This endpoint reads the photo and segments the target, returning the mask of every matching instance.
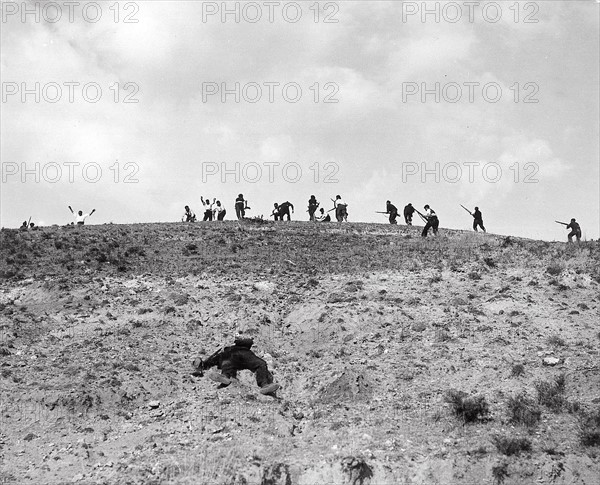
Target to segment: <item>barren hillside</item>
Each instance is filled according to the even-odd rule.
[[[0,483],[304,485],[481,484],[597,484],[600,473],[600,334],[599,330],[600,243],[568,245],[441,229],[439,238],[420,239],[419,229],[372,224],[224,223],[112,225],[44,228],[31,232],[0,231],[1,386]],[[256,354],[265,357],[281,387],[277,399],[259,394],[251,374],[243,371],[239,382],[219,391],[210,379],[191,377],[191,360],[230,343],[237,332],[254,337]]]

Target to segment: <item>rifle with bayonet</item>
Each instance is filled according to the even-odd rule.
[[[473,213],[467,209],[464,205],[460,204],[462,208],[470,214],[470,215],[474,217]]]

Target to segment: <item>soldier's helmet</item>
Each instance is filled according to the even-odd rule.
[[[341,196],[340,195],[336,195],[336,199],[341,199]]]
[[[573,218],[572,217],[571,222],[576,222],[576,220],[577,219]]]
[[[391,204],[390,200],[388,200],[387,199],[386,204]]]
[[[429,205],[425,205],[424,208],[424,209],[428,209],[431,207]]]

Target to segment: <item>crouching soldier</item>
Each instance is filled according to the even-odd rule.
[[[260,389],[260,394],[270,395],[276,398],[275,393],[280,386],[273,382],[273,377],[265,361],[254,354],[251,348],[254,341],[250,338],[236,338],[233,346],[225,347],[219,350],[205,360],[198,358],[194,360],[194,371],[192,375],[199,376],[203,376],[203,371],[215,367],[221,370],[221,374],[216,373],[210,373],[209,378],[214,381],[220,383],[219,388],[227,387],[231,382],[232,379],[236,379],[238,370],[249,370],[255,373],[256,381]]]

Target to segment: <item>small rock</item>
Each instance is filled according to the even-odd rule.
[[[255,290],[271,293],[275,290],[276,286],[274,283],[266,282],[259,282],[252,285]]]
[[[554,366],[560,363],[560,359],[559,359],[555,357],[545,357],[542,361],[544,365],[550,366]]]
[[[159,407],[160,405],[160,401],[156,400],[155,400],[148,402],[148,407],[151,409],[155,409]]]

